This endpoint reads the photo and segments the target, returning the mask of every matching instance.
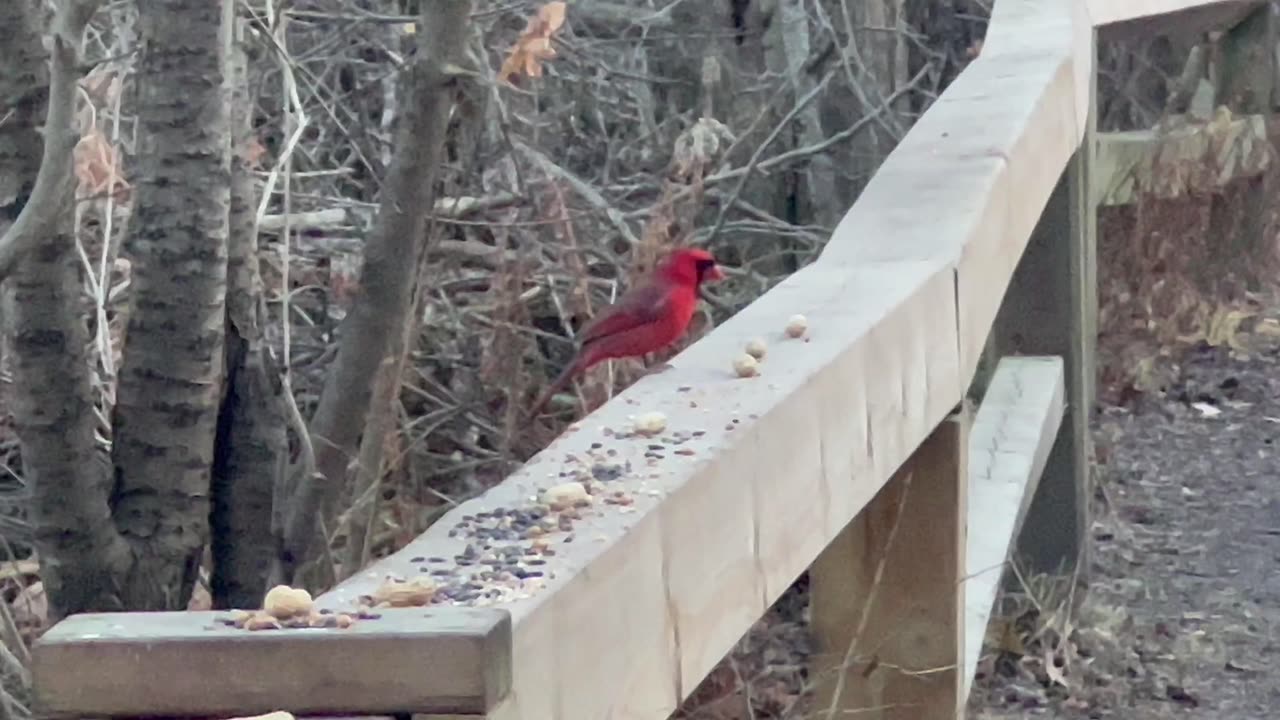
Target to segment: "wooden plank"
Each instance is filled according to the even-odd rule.
[[[812,627],[817,652],[811,659],[816,687],[813,717],[828,720],[849,715],[876,720],[952,720],[962,715],[964,691],[960,670],[963,661],[966,524],[967,413],[962,412],[942,423],[859,515],[816,560],[810,572]]]
[[[1093,181],[1101,207],[1134,203],[1141,195],[1169,199],[1195,194],[1211,194],[1237,180],[1261,176],[1270,166],[1273,156],[1264,115],[1232,116],[1228,110],[1220,109],[1213,120],[1203,123],[1176,117],[1161,128],[1098,134]]]
[[[33,671],[38,713],[49,716],[125,716],[222,717],[283,710],[316,714],[375,714],[419,711],[485,713],[510,691],[510,615],[499,609],[449,608],[380,609],[380,618],[358,620],[348,629],[298,629],[247,631],[217,622],[226,613],[188,612],[87,614],[68,617],[42,636],[33,649]]]
[[[987,626],[1006,563],[1064,418],[1064,361],[1057,357],[1022,357],[1001,358],[976,415],[968,440],[968,513],[967,523],[965,653],[963,684],[967,696],[975,674]]]
[[[1039,491],[1033,502],[1020,548],[1036,571],[1087,570],[1090,488],[1089,478],[1090,438],[1088,423],[1095,397],[1097,292],[1096,287],[1096,210],[1090,196],[1090,172],[1094,143],[1091,127],[1058,183],[1017,268],[995,324],[992,345],[997,355],[1028,354],[1060,355],[1066,359],[1068,421],[1064,423],[1049,460]]]
[[[1152,19],[1166,16],[1173,22],[1183,18],[1182,13],[1194,13],[1185,19],[1210,18],[1220,14],[1229,14],[1238,12],[1241,5],[1258,5],[1260,0],[1084,0],[1095,27],[1103,28],[1119,23],[1133,21],[1152,22]]]
[[[1208,2],[1190,3],[1178,0],[1152,0],[1145,3],[1137,3],[1141,8],[1136,10],[1132,7],[1135,3],[1114,2],[1100,11],[1105,22],[1098,22],[1099,15],[1095,14],[1094,19],[1099,26],[1099,42],[1138,41],[1164,35],[1181,42],[1192,41],[1208,32],[1223,31],[1235,25],[1259,5],[1259,0],[1221,0]],[[1120,16],[1115,12],[1141,12],[1142,14]],[[1107,20],[1116,17],[1124,18]]]

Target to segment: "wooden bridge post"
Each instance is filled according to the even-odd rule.
[[[856,518],[833,541],[811,566],[812,625],[817,645],[813,670],[817,687],[813,718],[820,720],[848,717],[851,712],[870,720],[953,720],[961,715],[964,693],[963,665],[965,549],[969,415],[963,411],[942,422]]]
[[[1046,206],[1014,275],[995,323],[989,348],[997,357],[1016,354],[1063,356],[1065,362],[1067,390],[1066,414],[1019,538],[1018,554],[1032,572],[1076,572],[1083,584],[1088,570],[1091,485],[1090,465],[1091,451],[1090,419],[1096,400],[1097,286],[1096,274],[1096,207],[1091,176],[1095,146],[1095,105],[1092,101],[1083,143],[1069,163]],[[1096,97],[1096,73],[1091,82],[1090,98]]]

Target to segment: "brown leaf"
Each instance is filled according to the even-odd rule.
[[[81,138],[74,150],[74,171],[80,186],[80,197],[104,196],[110,193],[116,193],[119,200],[129,191],[129,185],[124,179],[121,173],[122,164],[117,149],[97,127],[91,127]]]
[[[255,169],[261,169],[263,159],[267,152],[266,147],[261,143],[257,137],[252,137],[245,147],[241,149],[242,158],[248,167]]]
[[[205,611],[212,610],[213,603],[209,589],[202,583],[197,583],[189,600],[187,608],[188,611]]]
[[[557,1],[544,4],[533,17],[528,20],[526,26],[504,62],[498,74],[498,80],[514,86],[516,78],[522,75],[529,77],[540,77],[542,73],[542,62],[557,56],[551,42],[552,37],[564,24],[567,6],[565,2]]]
[[[36,632],[43,628],[48,621],[49,605],[43,582],[37,581],[21,590],[11,603],[14,620],[21,630],[27,633]]]

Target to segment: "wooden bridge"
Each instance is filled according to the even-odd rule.
[[[981,54],[921,117],[845,216],[821,256],[675,358],[672,370],[644,378],[585,419],[498,487],[457,507],[408,546],[318,599],[336,614],[350,612],[392,578],[427,578],[450,602],[356,613],[350,627],[250,631],[226,625],[221,612],[74,615],[51,629],[33,650],[39,712],[54,716],[228,716],[283,710],[301,714],[428,714],[528,720],[666,719],[799,574],[810,570],[818,706],[868,717],[953,718],[961,716],[1003,567],[1024,525],[1022,548],[1040,569],[1087,569],[1089,410],[1093,403],[1095,316],[1094,66],[1098,33],[1146,31],[1159,21],[1228,27],[1269,5],[1235,0],[997,0]],[[730,361],[756,335],[770,343],[759,377],[738,378]],[[549,487],[588,482],[597,492],[587,500],[558,488],[550,511],[537,502]],[[665,426],[655,434],[637,431],[637,416],[661,412]],[[789,317],[808,319],[804,338],[785,337]]]

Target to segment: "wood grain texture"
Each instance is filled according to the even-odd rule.
[[[1064,363],[1060,357],[1025,357],[1001,358],[975,416],[968,442],[968,542],[966,550],[965,641],[963,685],[967,696],[976,668],[992,608],[1009,556],[1063,420],[1064,408]]]
[[[43,634],[32,651],[38,712],[50,716],[230,716],[281,710],[314,714],[372,714],[410,711],[484,713],[509,691],[511,630],[508,613],[495,609],[446,608],[383,610],[379,619],[359,620],[348,629],[303,629],[247,631],[216,622],[225,613],[193,612],[87,614],[70,617]]]
[[[966,479],[969,418],[963,411],[939,425],[857,518],[821,553],[811,569],[811,626],[818,652],[811,658],[816,687],[813,718],[824,720],[855,715],[872,720],[953,720],[961,715],[964,691],[961,671],[964,637]]]

